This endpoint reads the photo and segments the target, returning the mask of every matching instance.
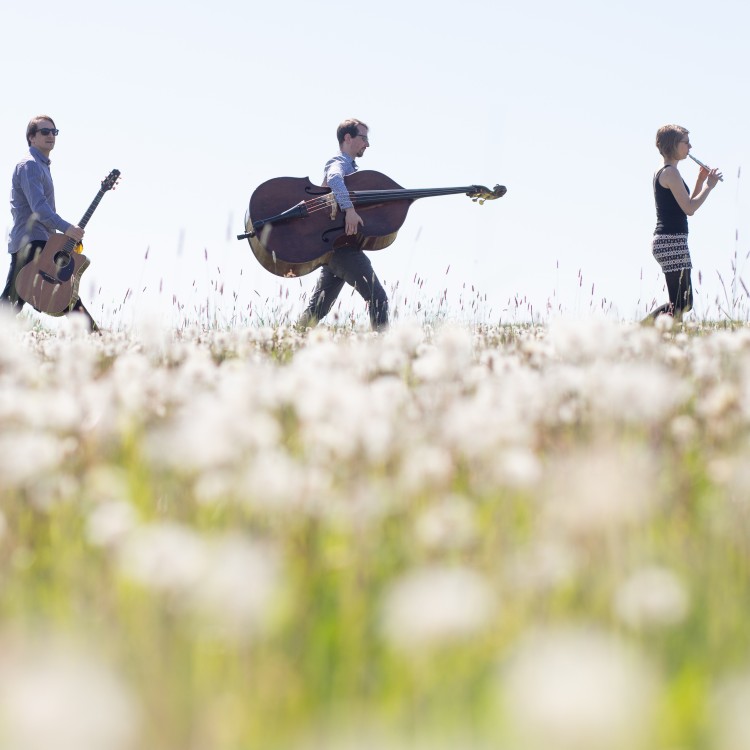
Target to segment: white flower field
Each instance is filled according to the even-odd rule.
[[[398,324],[384,335],[326,326],[302,333],[288,326],[87,335],[71,324],[52,332],[4,321],[0,331],[0,745],[15,750],[158,750],[486,748],[505,750],[735,750],[750,746],[750,329],[747,324],[673,324],[663,317],[654,327],[597,320],[514,326]]]

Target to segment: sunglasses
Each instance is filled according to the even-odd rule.
[[[59,130],[55,128],[42,127],[37,129],[35,133],[39,133],[45,136],[52,135],[56,136],[59,134]]]

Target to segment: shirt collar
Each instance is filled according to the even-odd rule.
[[[51,164],[51,160],[43,155],[41,151],[39,151],[36,147],[30,146],[30,153],[34,158],[35,160],[40,161],[44,163],[48,166]]]
[[[356,162],[350,155],[345,153],[346,152],[341,151],[340,153],[343,159],[347,162],[352,166],[356,168],[357,167]]]

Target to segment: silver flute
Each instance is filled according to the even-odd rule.
[[[709,171],[712,169],[699,160],[694,156],[692,154],[688,153],[688,157],[690,158],[697,164],[701,167]],[[719,181],[723,181],[723,176],[719,176]]]

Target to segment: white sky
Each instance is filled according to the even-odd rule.
[[[59,214],[77,223],[112,167],[123,171],[121,186],[105,196],[89,224],[83,246],[92,262],[80,285],[84,300],[104,323],[124,326],[160,305],[164,321],[179,324],[173,294],[185,307],[182,317],[208,303],[221,323],[246,319],[248,305],[298,312],[318,273],[287,282],[261,269],[245,241],[237,242],[250,194],[262,181],[284,175],[321,179],[323,163],[337,150],[335,127],[345,116],[359,117],[370,125],[371,146],[359,166],[383,172],[407,188],[505,183],[507,196],[480,207],[460,195],[421,199],[413,205],[394,245],[370,256],[388,290],[398,283],[393,305],[414,316],[418,298],[427,307],[446,290],[448,306],[466,316],[478,295],[484,301],[476,316],[491,322],[528,318],[526,302],[516,311],[514,297],[532,304],[534,311],[577,316],[612,305],[608,315],[630,321],[666,299],[661,273],[649,250],[655,218],[650,179],[660,160],[653,141],[658,126],[673,121],[689,128],[695,155],[724,171],[724,180],[690,222],[697,314],[717,318],[718,272],[730,286],[734,254],[749,288],[747,229],[750,194],[739,174],[750,154],[749,57],[750,5],[744,0],[662,2],[592,0],[461,3],[450,0],[372,0],[360,3],[269,2],[134,0],[122,4],[69,0],[57,3],[15,3],[0,10],[0,65],[3,99],[0,123],[0,176],[9,192],[12,168],[25,152],[25,125],[35,113],[52,114],[61,132],[52,158]],[[680,168],[692,190],[698,168],[691,161]],[[362,314],[363,303],[344,292],[343,305]],[[10,229],[7,202],[2,225]]]

